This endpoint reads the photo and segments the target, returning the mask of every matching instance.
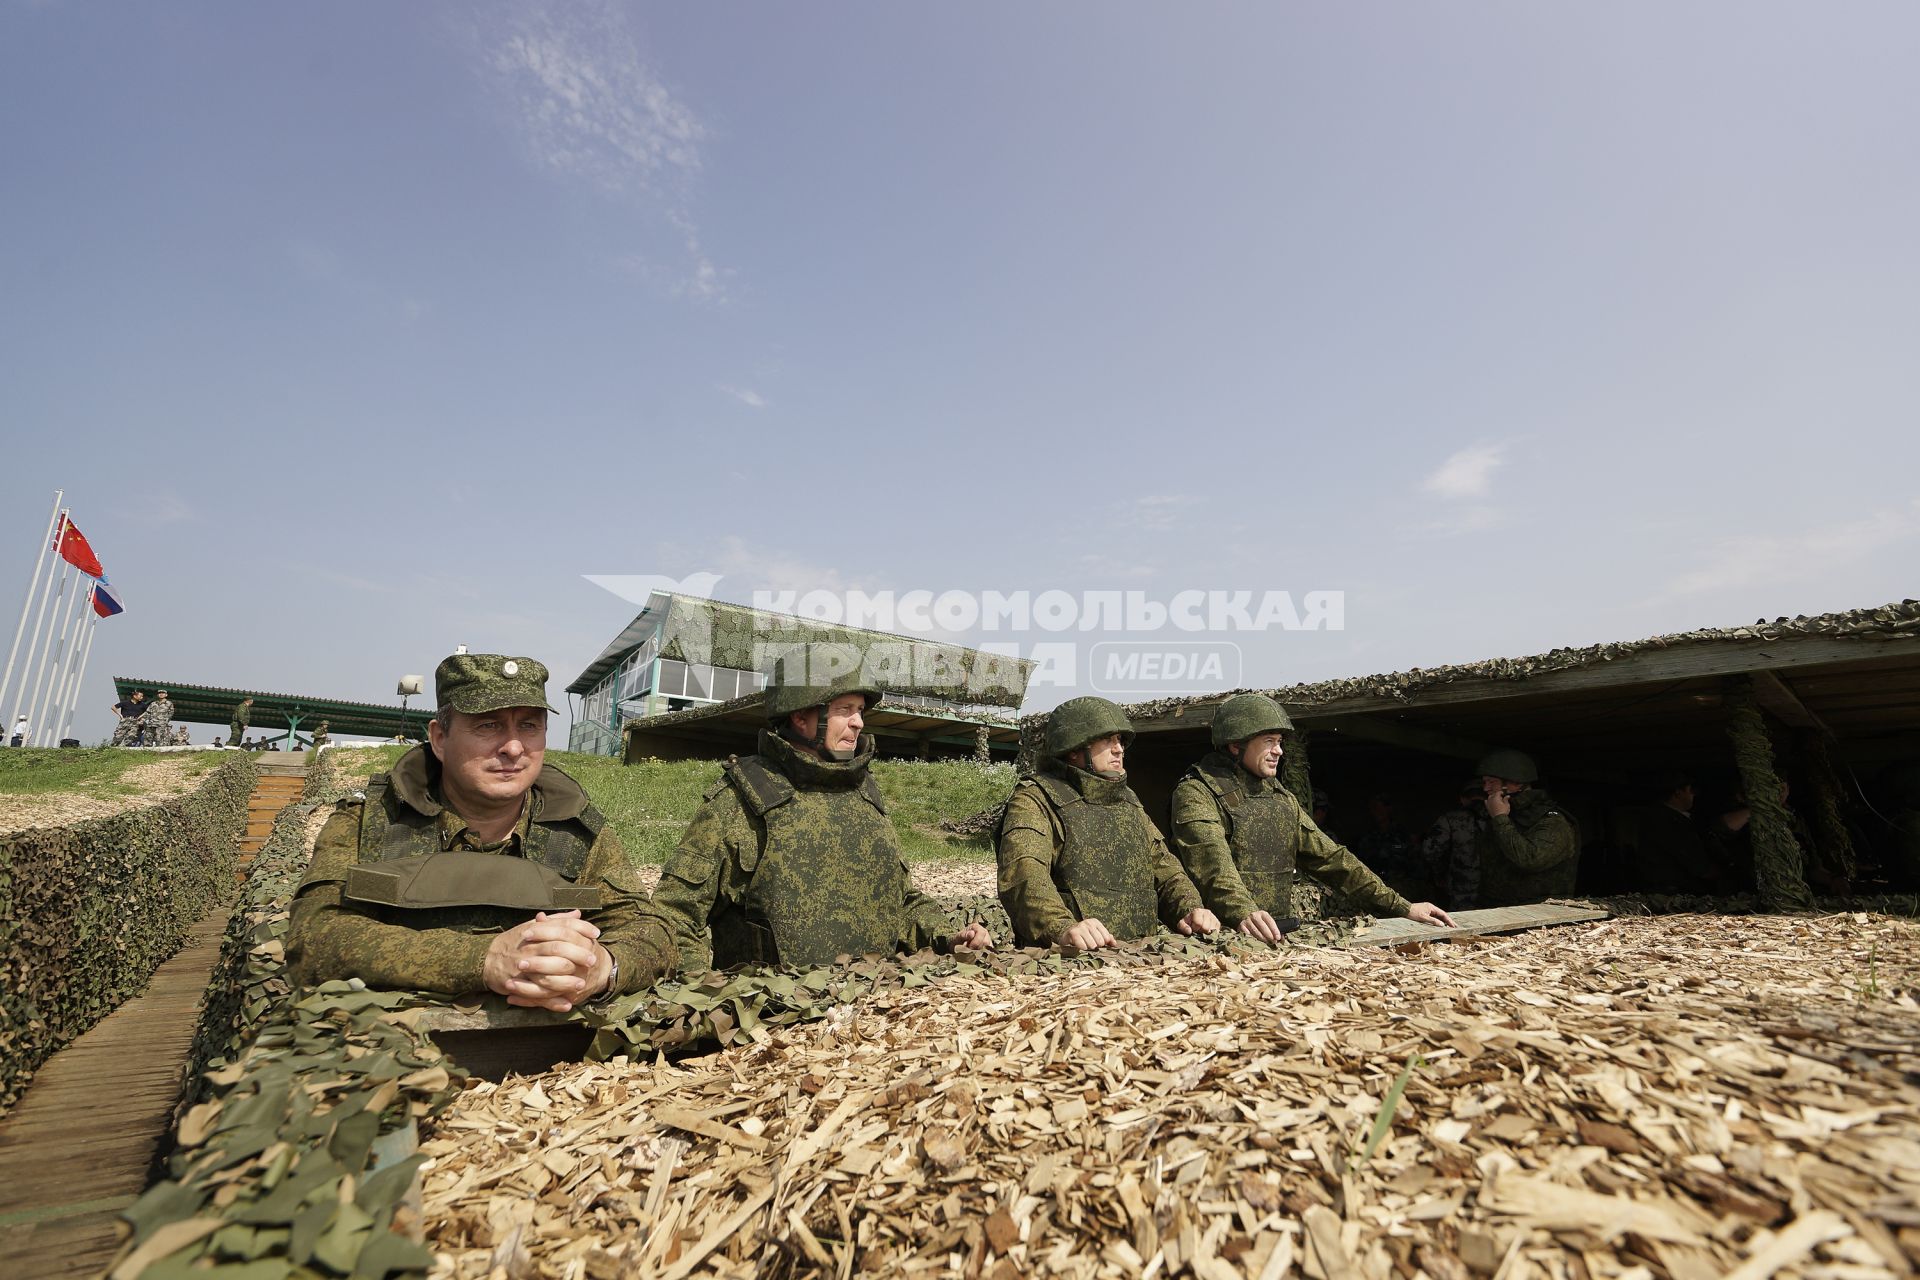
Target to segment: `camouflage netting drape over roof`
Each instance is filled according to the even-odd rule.
[[[791,646],[821,642],[846,646],[869,655],[869,672],[885,691],[925,693],[959,702],[1017,708],[1023,699],[1031,664],[1021,659],[968,649],[963,646],[885,635],[805,620],[779,621],[787,615],[771,615],[741,605],[675,596],[661,632],[661,656],[695,664],[709,664],[742,670],[768,670],[769,660]]]
[[[1372,697],[1409,701],[1424,690],[1471,679],[1522,680],[1541,675],[1598,665],[1635,654],[1709,643],[1774,641],[1794,637],[1851,638],[1868,645],[1878,640],[1920,636],[1920,600],[1911,599],[1879,607],[1821,615],[1758,621],[1750,627],[1698,629],[1636,640],[1556,649],[1540,655],[1494,659],[1432,668],[1337,679],[1262,690],[1294,711],[1351,698]],[[1135,720],[1171,715],[1178,709],[1213,703],[1242,690],[1222,691],[1136,703],[1125,708]]]

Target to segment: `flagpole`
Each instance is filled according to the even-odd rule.
[[[58,724],[58,734],[53,745],[57,746],[69,736],[68,732],[73,722],[99,618],[91,607],[93,599],[93,588],[87,594],[83,615],[84,640],[81,645],[78,668],[69,685],[65,708]]]
[[[46,652],[47,675],[32,713],[32,722],[39,745],[50,745],[42,740],[48,737],[49,731],[44,718],[53,712],[52,699],[55,692],[62,684],[71,650],[68,641],[71,631],[75,602],[79,594],[77,580],[72,594],[67,594],[63,583],[65,606],[64,613],[56,606],[56,614],[60,614],[60,632],[57,650],[51,641]]]
[[[53,589],[56,578],[60,578],[72,568],[63,558],[58,558],[56,563],[50,567],[46,580],[42,585],[41,597],[29,635],[29,646],[20,686],[15,692],[12,705],[7,713],[9,726],[16,721],[20,713],[30,705],[37,672],[35,664],[38,655],[46,617],[48,598]],[[58,518],[59,528],[63,532],[67,513],[63,509]],[[59,540],[57,534],[52,541]]]
[[[51,543],[54,526],[57,519],[64,493],[63,489],[57,491],[49,517],[47,532],[41,545],[35,568],[24,598],[22,610],[10,651],[4,676],[0,678],[0,705],[5,703],[7,693],[10,689],[21,642],[26,630],[28,616],[31,611],[35,589],[38,585]]]

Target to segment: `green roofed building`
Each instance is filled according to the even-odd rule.
[[[989,726],[987,749],[1011,750],[1015,737],[1011,717],[1023,701],[1033,662],[946,643],[806,619],[788,614],[675,593],[654,592],[636,617],[566,689],[580,699],[569,741],[570,750],[608,755],[625,754],[727,754],[739,734],[739,726],[753,720],[767,669],[793,646],[818,642],[846,644],[865,656],[867,674],[886,692],[886,703],[870,724],[885,751],[928,755],[936,744],[973,751],[981,726]],[[647,731],[657,722],[670,732],[659,751],[646,751]],[[912,731],[890,732],[891,721],[905,715]],[[728,716],[687,715],[727,706]],[[707,742],[703,727],[722,734]]]
[[[289,694],[115,675],[113,681],[116,697],[123,700],[139,689],[151,700],[159,689],[168,690],[174,708],[172,720],[176,723],[212,725],[224,733],[242,699],[253,698],[247,735],[263,743],[275,739],[291,750],[310,746],[313,727],[327,721],[332,737],[359,736],[388,739],[424,740],[433,709],[374,704],[313,695]]]

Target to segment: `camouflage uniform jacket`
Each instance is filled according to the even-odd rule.
[[[1485,812],[1456,807],[1438,816],[1422,840],[1420,848],[1423,859],[1444,887],[1446,905],[1452,910],[1472,909],[1480,905],[1481,866],[1480,847],[1488,822]]]
[[[1175,788],[1172,800],[1172,846],[1208,906],[1228,926],[1236,926],[1259,909],[1278,917],[1289,916],[1292,884],[1296,866],[1380,916],[1404,917],[1411,905],[1349,851],[1322,833],[1277,778],[1255,778],[1225,752],[1215,750],[1189,769]]]
[[[546,765],[525,798],[518,826],[502,841],[481,842],[440,798],[438,766],[427,746],[418,746],[401,758],[391,773],[374,775],[364,797],[341,801],[317,838],[309,870],[296,895],[286,945],[289,973],[302,985],[357,976],[373,987],[462,995],[484,992],[483,960],[494,935],[532,918],[527,911],[482,906],[390,911],[346,900],[345,883],[352,866],[423,853],[460,850],[525,857],[544,864],[574,883],[600,889],[602,906],[584,913],[601,929],[599,940],[617,960],[619,994],[647,987],[672,969],[674,955],[667,931],[646,912],[645,893],[629,856],[576,781],[554,765]]]
[[[1510,797],[1511,814],[1492,816],[1481,836],[1482,906],[1495,907],[1539,902],[1551,897],[1571,895],[1575,890],[1580,841],[1573,820],[1543,791],[1528,788]]]
[[[148,731],[147,736],[150,740],[163,741],[171,731],[171,722],[174,710],[174,705],[169,698],[160,698],[147,705],[141,719],[142,726]]]
[[[671,928],[683,968],[689,973],[750,963],[809,966],[831,962],[837,955],[912,950],[942,944],[953,932],[948,915],[934,899],[914,889],[876,781],[869,770],[875,742],[867,735],[853,761],[821,760],[771,732],[761,732],[758,754],[730,761],[663,868],[652,908]]]
[[[1139,938],[1152,933],[1157,921],[1170,927],[1204,903],[1122,775],[1112,776],[1085,771],[1059,760],[1050,760],[1036,773],[1020,781],[1010,797],[997,835],[998,889],[1019,945],[1051,945],[1081,919],[1097,918],[1119,939]]]

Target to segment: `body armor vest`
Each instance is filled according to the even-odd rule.
[[[1153,835],[1143,809],[1126,782],[1080,771],[1084,778],[1063,776],[1051,769],[1032,776],[1060,829],[1062,844],[1051,871],[1053,882],[1077,920],[1097,918],[1119,939],[1135,939],[1151,935],[1158,926],[1158,900],[1153,879]]]
[[[376,918],[417,928],[444,928],[470,932],[499,931],[527,921],[530,910],[570,910],[582,901],[573,894],[559,895],[542,907],[492,905],[497,900],[527,901],[528,882],[512,869],[502,866],[501,885],[486,884],[488,864],[475,863],[472,870],[454,879],[470,888],[469,894],[434,892],[429,902],[395,901],[410,891],[393,892],[392,883],[420,883],[410,872],[429,856],[443,854],[437,817],[422,812],[401,799],[388,774],[381,773],[370,779],[361,811],[359,837],[360,865],[371,873],[356,880],[350,871],[345,893],[349,901]],[[535,809],[523,840],[521,857],[458,850],[457,857],[534,863],[550,886],[577,881],[604,820],[589,804],[577,817],[543,822],[539,812],[541,800],[538,783],[528,796]],[[471,896],[471,902],[451,903],[448,897]]]
[[[723,781],[735,788],[745,808],[763,824],[765,835],[758,848],[741,849],[742,868],[751,877],[743,903],[716,911],[711,921],[715,967],[758,962],[804,967],[828,963],[840,954],[892,953],[910,938],[904,903],[908,889],[897,838],[868,765],[874,747],[864,738],[859,756],[848,762],[823,761],[797,751],[792,745],[763,734],[760,753],[729,764]]]
[[[1289,916],[1301,829],[1298,801],[1276,780],[1255,779],[1223,753],[1213,753],[1192,767],[1187,776],[1199,779],[1215,797],[1236,869],[1256,906],[1276,916]]]

